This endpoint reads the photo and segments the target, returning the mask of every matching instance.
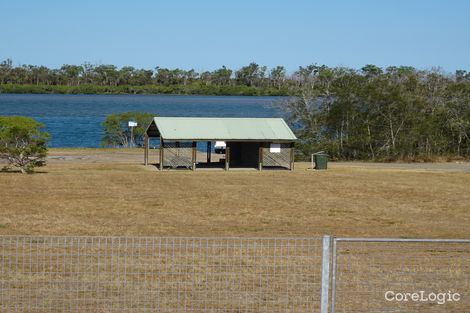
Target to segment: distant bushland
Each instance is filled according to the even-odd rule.
[[[252,63],[237,70],[231,70],[224,66],[213,71],[197,72],[193,70],[172,69],[157,67],[153,69],[139,69],[129,66],[118,68],[113,65],[95,65],[88,63],[80,65],[64,65],[59,68],[50,68],[43,66],[27,65],[13,66],[12,60],[8,59],[0,63],[0,92],[5,93],[97,94],[176,94],[199,95],[231,95],[254,96],[284,96],[292,93],[292,88],[296,83],[289,78],[283,66],[277,66],[268,72],[267,67]]]
[[[299,96],[288,98],[278,105],[284,111],[290,123],[294,125],[299,139],[297,147],[303,157],[309,157],[311,153],[325,149],[331,157],[339,160],[408,161],[432,161],[446,159],[470,159],[470,75],[462,71],[455,76],[446,75],[438,71],[422,71],[409,67],[390,67],[382,69],[369,64],[359,71],[342,68],[332,68],[321,66],[314,66],[306,76]]]

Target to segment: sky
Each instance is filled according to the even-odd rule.
[[[253,62],[270,67],[283,64],[290,72],[299,68],[312,63],[360,68],[366,64],[374,64],[382,67],[404,65],[424,69],[439,67],[448,73],[459,69],[470,70],[470,0],[349,0],[337,1],[215,0],[172,1],[142,0],[123,1],[119,0],[41,0],[0,0],[0,60],[11,58],[15,65],[24,64],[43,65],[54,68],[66,64],[81,64],[85,62],[96,64],[113,64],[119,67],[129,65],[139,68],[153,69],[157,66],[162,67],[190,69],[200,71],[217,69],[223,65],[235,69]]]

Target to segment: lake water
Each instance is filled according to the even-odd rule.
[[[44,95],[0,94],[0,115],[17,115],[31,117],[45,124],[47,130],[51,136],[49,147],[99,147],[102,134],[101,123],[108,114],[133,111],[149,112],[161,116],[230,117],[278,117],[282,115],[272,104],[283,98],[277,97],[250,97],[228,96],[187,96],[165,95]]]

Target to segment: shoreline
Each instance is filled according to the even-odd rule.
[[[271,87],[228,86],[204,85],[195,84],[185,85],[147,85],[135,86],[131,85],[111,86],[92,85],[86,84],[74,86],[60,85],[0,84],[0,94],[57,94],[100,95],[174,95],[183,95],[194,96],[198,95],[205,96],[290,96],[294,95],[286,89],[279,90]]]
[[[285,95],[287,96],[269,95],[223,95],[201,94],[179,94],[161,93],[157,94],[149,93],[141,93],[137,94],[125,93],[68,93],[9,93],[2,93],[0,90],[0,96],[5,95],[53,95],[76,96],[148,96],[171,97],[229,97],[252,98],[250,97],[257,98],[287,98],[292,96]]]

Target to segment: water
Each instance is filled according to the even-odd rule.
[[[51,136],[49,147],[99,147],[102,134],[101,123],[108,114],[121,112],[138,111],[153,113],[160,116],[230,117],[280,117],[281,113],[272,104],[282,98],[278,97],[250,97],[228,96],[186,96],[164,95],[44,95],[0,94],[0,115],[17,115],[31,117],[45,124],[47,130]]]

